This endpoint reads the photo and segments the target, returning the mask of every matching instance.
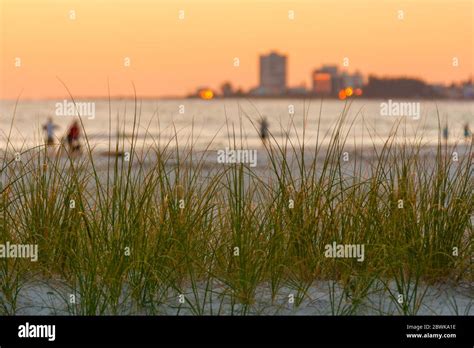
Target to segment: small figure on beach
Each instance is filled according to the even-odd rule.
[[[269,129],[269,124],[266,117],[264,115],[259,122],[260,126],[260,138],[265,144],[267,139],[269,135],[268,127]]]
[[[50,116],[47,121],[43,126],[43,130],[45,130],[46,134],[46,144],[49,145],[55,145],[54,130],[59,127],[58,126],[54,124],[52,119]]]
[[[75,120],[69,129],[67,135],[67,140],[68,146],[71,152],[79,152],[81,147],[79,140],[80,136],[80,130],[79,123]]]
[[[443,138],[446,142],[448,140],[449,134],[448,126],[446,125],[443,129]]]
[[[464,128],[464,138],[468,141],[471,136],[471,132],[469,127],[469,123],[465,123]]]

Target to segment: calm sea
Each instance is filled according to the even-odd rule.
[[[330,100],[321,102],[321,100],[282,99],[274,100],[223,99],[207,101],[192,99],[179,100],[144,100],[135,105],[134,100],[112,100],[110,108],[107,100],[77,100],[76,103],[87,103],[89,114],[83,116],[83,124],[93,146],[106,147],[108,143],[109,131],[109,121],[111,115],[112,138],[117,137],[117,125],[121,133],[128,137],[132,132],[135,110],[139,118],[138,131],[139,141],[149,144],[155,142],[168,143],[176,132],[178,144],[184,145],[192,140],[195,148],[203,148],[212,142],[211,148],[222,148],[229,144],[229,133],[235,135],[239,144],[241,138],[245,146],[252,148],[260,143],[258,134],[251,122],[257,123],[261,116],[265,116],[269,124],[269,130],[279,142],[288,135],[292,141],[301,141],[304,132],[305,141],[308,146],[327,142],[337,120],[348,105],[344,101]],[[440,121],[443,129],[448,124],[448,142],[462,141],[466,122],[474,131],[474,101],[421,101],[410,110],[410,115],[398,116],[393,104],[387,105],[388,100],[354,100],[347,111],[347,118],[343,132],[347,133],[347,142],[351,144],[359,144],[383,143],[392,130],[398,125],[398,136],[410,138],[422,137],[425,143],[436,143],[440,134],[438,123]],[[11,141],[15,147],[33,146],[42,143],[44,135],[40,127],[50,116],[58,126],[55,136],[60,137],[64,135],[68,126],[75,118],[63,110],[59,110],[57,103],[63,104],[63,100],[50,100],[46,101],[20,101],[17,106],[10,137]],[[7,136],[10,132],[15,106],[15,101],[0,101],[0,149],[4,148]],[[394,100],[393,102],[419,102]]]

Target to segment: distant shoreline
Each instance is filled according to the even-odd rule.
[[[325,100],[347,102],[362,100],[371,101],[392,99],[393,100],[409,100],[432,101],[463,102],[474,102],[474,98],[439,98],[417,97],[388,97],[384,98],[376,97],[359,97],[351,99],[340,100],[336,97],[301,96],[295,96],[242,96],[216,97],[211,100],[203,100],[198,97],[178,96],[152,97],[137,96],[137,100],[153,101],[188,100],[201,100],[204,102],[209,102],[227,100],[234,100],[238,99],[245,100],[316,100]],[[78,97],[74,97],[74,100],[87,100],[106,101],[129,100],[133,101],[136,98],[132,96],[119,96],[107,97],[101,96],[97,97],[87,96],[82,96]],[[19,99],[19,102],[36,102],[65,100],[69,100],[72,98],[62,96],[64,97],[56,97],[37,99],[31,98]],[[0,102],[16,102],[17,99],[0,99]]]

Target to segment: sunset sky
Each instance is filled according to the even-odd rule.
[[[288,79],[290,86],[305,84],[309,88],[311,71],[326,62],[341,65],[345,56],[349,58],[348,72],[360,71],[366,76],[370,74],[394,76],[404,75],[421,78],[429,82],[447,83],[468,79],[473,73],[473,27],[474,5],[472,0],[413,0],[405,1],[361,0],[357,1],[309,0],[305,1],[253,0],[187,0],[0,0],[0,98],[14,99],[21,93],[23,98],[34,99],[68,96],[57,77],[64,81],[74,96],[106,96],[108,79],[112,96],[131,95],[133,81],[139,95],[145,97],[183,95],[193,92],[200,86],[218,87],[227,80],[237,87],[247,89],[258,85],[258,55],[274,50],[288,55]],[[452,67],[453,56],[459,59],[459,67]],[[130,57],[130,67],[123,66],[125,57]],[[234,67],[234,57],[239,57],[240,67]],[[16,58],[21,58],[21,67],[15,67]],[[294,20],[289,20],[289,10],[294,11]],[[404,20],[398,19],[400,9],[404,14]],[[70,19],[71,11],[75,11],[75,20]],[[184,19],[179,18],[180,10],[184,11]]]

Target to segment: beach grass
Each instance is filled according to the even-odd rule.
[[[116,120],[116,129],[112,131],[112,116],[109,121],[109,152],[126,155],[109,156],[99,167],[96,152],[85,135],[82,157],[72,154],[62,145],[22,149],[14,148],[6,136],[0,176],[2,182],[0,204],[0,243],[38,244],[38,262],[21,259],[0,258],[0,314],[15,314],[19,310],[18,299],[23,287],[34,282],[48,285],[66,313],[85,315],[120,314],[166,314],[166,309],[178,314],[265,314],[265,308],[296,308],[312,300],[311,289],[315,282],[326,282],[330,315],[357,315],[375,293],[393,305],[391,312],[376,306],[373,310],[382,314],[416,315],[422,306],[427,287],[438,284],[473,284],[472,251],[474,194],[472,140],[465,144],[467,151],[458,158],[453,155],[459,145],[447,145],[440,139],[430,155],[425,157],[422,139],[399,141],[400,123],[396,124],[383,146],[368,147],[374,155],[370,161],[363,162],[364,148],[346,143],[354,120],[348,118],[349,102],[335,123],[331,134],[322,135],[311,145],[293,121],[281,129],[283,140],[271,136],[258,150],[258,156],[268,158],[264,172],[245,163],[215,164],[209,169],[205,154],[211,152],[212,144],[204,151],[196,151],[194,135],[182,140],[176,130],[165,146],[156,138],[152,145],[141,144],[138,137],[141,121],[136,100],[131,135],[112,138],[112,133],[123,134],[125,121]],[[365,259],[325,257],[325,246],[333,243],[365,245]],[[227,121],[229,148],[245,149],[244,131]],[[330,138],[329,145],[322,146],[322,138]],[[310,115],[306,113],[301,116],[306,124]]]

